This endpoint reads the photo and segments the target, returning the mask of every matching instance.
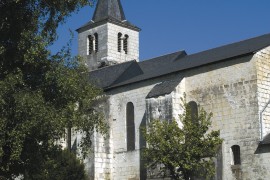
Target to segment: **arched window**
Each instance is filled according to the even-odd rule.
[[[126,55],[128,52],[128,40],[129,36],[127,35],[125,35],[124,41],[124,45],[123,49],[124,49]]]
[[[232,159],[232,165],[240,165],[241,164],[240,151],[240,146],[238,145],[234,145],[231,147]]]
[[[122,33],[118,33],[118,52],[121,52],[122,44]]]
[[[127,104],[126,111],[126,130],[127,134],[126,132],[127,137],[126,135],[127,141],[127,151],[130,151],[135,150],[135,132],[134,115],[134,106],[132,102],[130,102]]]
[[[194,121],[197,119],[198,115],[198,106],[196,102],[192,101],[191,100],[188,104],[191,112],[190,111],[191,115],[191,119]]]
[[[89,35],[88,38],[88,55],[92,54],[94,49],[92,48],[94,48],[93,45],[93,41],[94,39],[92,35]]]
[[[99,44],[98,39],[98,34],[96,33],[94,34],[95,40],[95,48],[94,48],[96,53],[97,51],[98,53],[98,44],[99,46],[98,42]]]

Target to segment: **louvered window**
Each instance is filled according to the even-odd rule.
[[[94,35],[95,39],[94,40],[95,44],[94,42],[95,46],[95,49],[94,47],[95,52],[98,52],[99,44],[99,40],[98,42],[99,38],[98,40],[98,35],[96,32]]]
[[[93,45],[94,47],[93,41],[94,39],[92,35],[89,35],[88,38],[88,55],[92,54],[94,49],[94,48]]]
[[[122,33],[118,33],[118,52],[121,52],[122,44]]]
[[[124,41],[123,45],[124,43],[124,47],[123,48],[125,52],[125,54],[128,54],[128,40],[129,36],[127,35],[125,35]]]

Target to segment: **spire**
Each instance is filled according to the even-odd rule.
[[[127,28],[137,31],[138,31],[142,30],[136,26],[132,24],[128,21],[126,20],[125,16],[120,0],[98,0],[97,3],[96,7],[92,20],[87,23],[81,27],[76,30],[79,32],[81,32],[87,30],[87,29],[95,27],[108,22]]]
[[[98,0],[98,1],[92,20],[95,22],[101,21],[107,19],[113,19],[122,22],[123,20],[127,20],[125,18],[125,16],[120,0]]]

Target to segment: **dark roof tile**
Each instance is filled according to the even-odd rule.
[[[270,144],[270,133],[268,133],[263,139],[260,143],[261,144]]]
[[[90,81],[94,83],[98,86],[104,88],[108,87],[114,83],[132,64],[136,63],[136,61],[131,61],[123,63],[117,65],[113,65],[108,67],[106,67],[96,70],[90,72],[89,75]]]
[[[98,1],[92,20],[95,22],[101,21],[105,19],[112,18],[119,21],[123,21],[126,20],[125,16],[120,0],[98,0]]]
[[[164,81],[154,86],[147,96],[146,98],[151,98],[160,96],[169,94],[173,91],[175,90],[176,86],[180,83],[183,78],[178,78],[180,77],[176,78],[172,80]]]
[[[166,68],[164,72],[165,74],[188,69],[221,61],[226,60],[237,57],[249,54],[252,54],[259,50],[260,50],[268,46],[270,46],[270,34],[266,34],[261,36],[245,40],[216,48],[201,52],[187,56],[186,57],[181,59],[181,61],[176,61],[176,63],[171,64]]]
[[[106,23],[109,22],[119,25],[123,27],[129,28],[138,31],[140,31],[140,28],[137,27],[126,20],[124,12],[120,0],[98,0],[94,14],[92,20],[87,23],[81,27],[76,30],[79,32],[81,32],[86,30]]]
[[[212,49],[194,54],[190,55],[186,55],[185,51],[181,51],[174,53],[158,57],[146,61],[138,62],[133,61],[132,67],[130,62],[104,68],[96,71],[90,72],[90,74],[101,82],[101,86],[107,90],[113,88],[149,79],[158,77],[176,72],[198,67],[213,63],[215,63],[238,57],[247,55],[252,54],[270,45],[270,34],[266,34],[261,36],[246,40],[235,43]]]
[[[163,71],[161,70],[165,67],[172,63],[176,59],[178,59],[185,56],[186,55],[185,51],[180,51],[178,52],[177,52],[158,57],[148,60],[140,62],[138,64],[143,73],[128,79],[126,81],[116,82],[118,83],[113,85],[109,88],[116,86],[120,86],[126,84],[137,82],[144,80],[153,78],[161,76]]]

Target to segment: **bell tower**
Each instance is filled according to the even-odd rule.
[[[78,35],[78,39],[79,55],[83,57],[86,63],[90,70],[95,70],[100,68],[133,60],[139,61],[139,34],[140,28],[136,27],[126,20],[125,16],[120,0],[98,0],[94,14],[91,21],[81,27],[77,29]]]

